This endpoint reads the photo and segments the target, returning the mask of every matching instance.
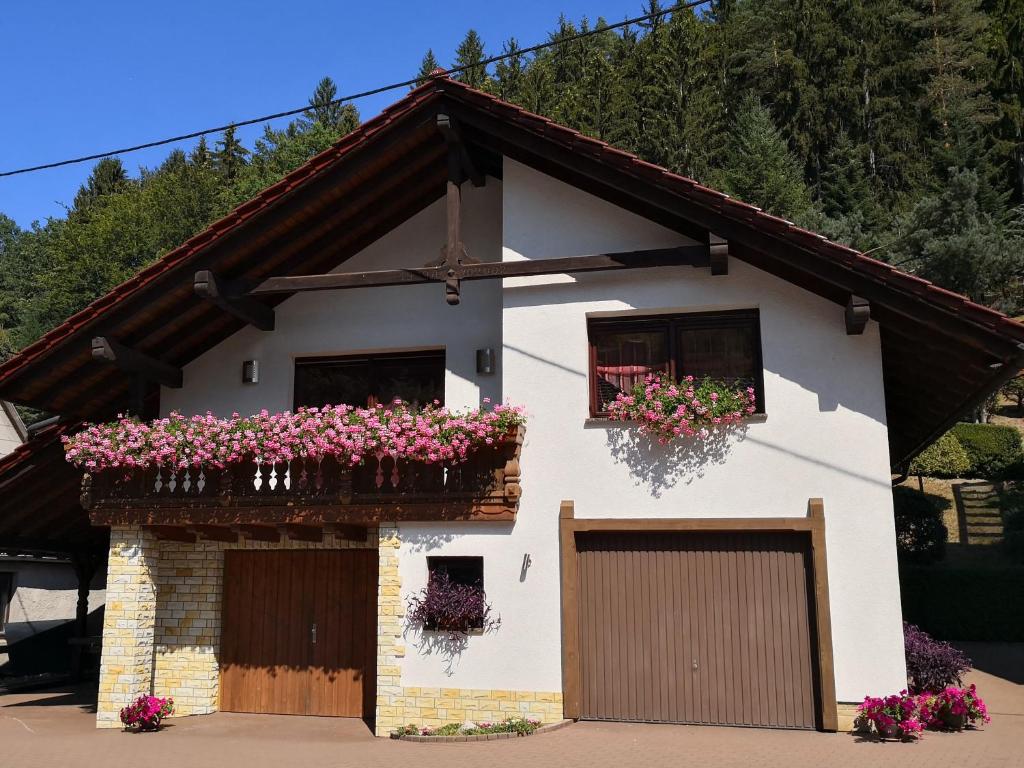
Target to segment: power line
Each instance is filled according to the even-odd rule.
[[[270,121],[303,113],[309,110],[312,105],[307,104],[300,107],[175,136],[118,149],[38,165],[0,172],[0,178],[55,168],[139,151],[225,131],[233,127],[241,127]],[[691,0],[674,6],[612,24],[594,28],[577,34],[490,57],[473,64],[447,69],[446,74],[450,75],[485,67],[497,62],[567,44],[599,34],[658,18],[669,14],[707,4],[708,0]],[[337,98],[321,106],[331,106],[353,101],[397,89],[419,84],[428,78],[417,77]]]

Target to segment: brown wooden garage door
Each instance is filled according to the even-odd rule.
[[[577,538],[582,718],[590,719],[815,728],[817,716],[813,632],[810,547],[807,535],[780,533],[580,533]]]
[[[221,653],[221,710],[239,712],[362,717],[374,713],[375,699],[377,555],[375,550],[262,550],[225,552]]]

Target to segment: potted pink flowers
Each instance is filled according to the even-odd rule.
[[[885,697],[868,697],[857,707],[861,717],[873,724],[876,731],[881,739],[914,738],[924,729],[924,725],[917,716],[918,704],[917,698],[905,691]]]
[[[990,720],[984,700],[977,696],[975,687],[972,683],[967,689],[950,686],[937,693],[924,693],[919,698],[920,716],[929,728],[958,731],[969,725],[973,725],[980,721],[987,724]]]
[[[174,708],[173,698],[161,698],[143,694],[137,698],[129,705],[120,710],[120,719],[126,730],[145,731],[154,731],[159,730],[163,719],[173,714]]]

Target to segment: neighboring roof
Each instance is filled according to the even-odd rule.
[[[33,435],[28,441],[0,460],[0,551],[8,553],[61,554],[106,550],[106,532],[90,526],[87,512],[79,505],[79,489],[82,473],[66,462],[61,437],[77,430],[80,424],[54,424]]]
[[[1024,326],[992,310],[606,144],[443,76],[430,80],[312,160],[81,311],[0,367],[0,395],[48,410],[93,419],[108,417],[124,404],[131,384],[126,376],[91,359],[89,338],[101,332],[174,365],[184,365],[241,328],[240,322],[192,294],[193,273],[199,268],[212,269],[227,279],[260,280],[274,275],[309,274],[330,270],[443,195],[446,175],[443,140],[431,119],[439,110],[451,114],[491,175],[500,175],[500,163],[492,159],[505,155],[676,230],[698,238],[710,231],[729,240],[729,254],[844,306],[852,294],[867,299],[880,326],[892,461],[899,466],[1023,364]]]

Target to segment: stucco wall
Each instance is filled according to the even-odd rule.
[[[5,407],[0,407],[0,457],[7,455],[22,444],[22,438],[14,424]]]
[[[465,283],[460,307],[447,307],[440,285],[304,294],[279,305],[276,332],[244,330],[185,368],[185,388],[163,391],[163,410],[227,413],[290,407],[293,357],[443,345],[447,354],[446,400],[452,406],[476,405],[484,395],[526,405],[530,418],[522,460],[524,493],[517,524],[476,526],[409,524],[400,526],[399,571],[403,596],[424,586],[427,555],[484,555],[487,593],[502,621],[501,628],[453,650],[408,630],[400,666],[403,687],[554,691],[561,690],[557,518],[560,499],[574,499],[579,517],[803,516],[809,496],[825,500],[837,697],[854,701],[869,692],[897,690],[903,685],[902,648],[879,341],[875,323],[861,336],[846,336],[840,308],[733,259],[728,276],[712,277],[706,269],[670,268],[623,273]],[[687,311],[758,306],[761,313],[767,415],[709,456],[639,447],[626,429],[588,424],[586,315],[630,311]],[[677,234],[507,160],[502,181],[478,190],[466,186],[465,237],[470,254],[483,260],[554,257],[685,243]],[[344,269],[423,264],[435,258],[444,239],[443,202],[438,202],[345,264]],[[478,377],[474,370],[474,350],[485,345],[500,350],[496,376]],[[251,387],[239,383],[242,359],[260,359],[262,383]],[[864,571],[886,590],[865,588]]]
[[[73,567],[65,561],[36,560],[25,558],[0,558],[0,572],[14,573],[15,592],[10,604],[8,619],[4,632],[7,644],[13,644],[21,640],[74,619],[77,605],[77,581]],[[98,570],[93,580],[89,597],[89,612],[93,612],[104,604],[104,584],[105,574]]]

